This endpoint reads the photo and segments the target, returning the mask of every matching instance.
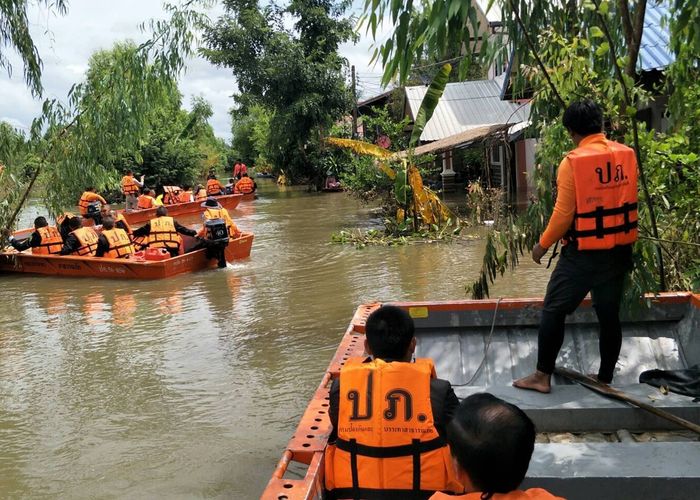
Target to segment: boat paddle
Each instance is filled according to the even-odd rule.
[[[627,403],[649,412],[661,418],[671,421],[684,428],[692,431],[700,435],[700,426],[694,423],[670,413],[638,400],[621,391],[599,381],[593,378],[575,371],[563,368],[556,368],[555,373],[576,382],[589,389],[599,394],[613,398]]]

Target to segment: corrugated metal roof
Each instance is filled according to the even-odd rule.
[[[675,55],[670,51],[670,36],[668,24],[669,12],[669,2],[665,0],[658,2],[649,2],[646,8],[643,33],[637,65],[639,70],[644,71],[649,71],[657,69],[663,69],[670,65],[675,59]]]
[[[496,80],[481,80],[447,84],[445,91],[436,108],[432,117],[426,126],[421,136],[421,141],[433,141],[443,139],[467,130],[488,125],[515,124],[529,120],[530,104],[522,105],[500,100],[501,88]],[[405,89],[412,117],[415,118],[423,98],[427,90],[428,86],[416,86]]]

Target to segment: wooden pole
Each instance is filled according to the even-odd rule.
[[[670,413],[638,400],[621,391],[600,382],[588,376],[582,374],[575,371],[562,368],[556,368],[555,373],[574,381],[602,395],[610,397],[627,403],[651,413],[659,417],[670,421],[684,428],[694,432],[700,435],[700,425],[694,423]]]
[[[356,74],[355,67],[353,64],[351,68],[352,88],[353,103],[352,124],[352,131],[351,135],[352,139],[356,139],[357,137],[358,106],[357,105],[356,80]]]

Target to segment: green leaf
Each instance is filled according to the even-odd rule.
[[[605,36],[603,32],[599,27],[595,26],[594,26],[590,28],[589,32],[589,36],[592,38],[602,38]]]
[[[423,99],[415,120],[409,144],[410,148],[414,147],[418,142],[423,131],[426,125],[432,116],[448,82],[452,67],[450,64],[445,64],[440,70],[434,78]]]
[[[595,54],[599,57],[605,55],[609,50],[609,44],[606,40],[597,48]]]

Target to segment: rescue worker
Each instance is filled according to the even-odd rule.
[[[194,199],[191,187],[192,186],[186,185],[182,188],[184,189],[179,193],[178,200],[179,203],[188,203],[194,201]]]
[[[206,189],[207,196],[218,196],[223,194],[224,187],[216,178],[215,174],[211,173],[208,177]]]
[[[237,159],[234,165],[233,172],[233,177],[237,179],[241,178],[243,174],[247,174],[247,166],[239,159]]]
[[[225,221],[230,238],[235,238],[239,237],[241,233],[240,231],[232,219],[227,209],[222,207],[215,198],[209,198],[200,206],[205,209],[202,215],[203,222],[214,219],[221,219]],[[203,227],[197,235],[201,237],[205,237],[205,227]]]
[[[69,227],[71,232],[64,242],[60,255],[73,255],[94,257],[97,248],[98,236],[93,227],[82,227],[82,221],[80,217],[74,217],[69,220]]]
[[[8,229],[4,229],[3,233],[9,240],[10,245],[18,251],[23,251],[31,247],[33,255],[48,255],[59,254],[63,245],[63,239],[57,227],[49,225],[45,217],[41,216],[34,219],[34,225],[35,231],[28,237],[21,240],[16,239]]]
[[[602,132],[603,116],[600,107],[590,99],[572,103],[564,112],[563,123],[576,146],[561,162],[557,176],[557,198],[553,213],[546,229],[532,252],[533,260],[538,263],[550,247],[564,237],[565,242],[557,265],[550,278],[544,301],[538,336],[537,372],[513,382],[516,387],[547,393],[551,391],[551,377],[564,336],[565,318],[576,309],[590,290],[600,327],[599,347],[601,360],[597,376],[598,381],[608,384],[612,382],[614,370],[620,351],[622,338],[619,311],[625,277],[632,265],[632,245],[637,238],[637,165],[634,150],[619,143],[608,140]]]
[[[115,227],[115,220],[108,216],[103,218],[102,231],[98,238],[96,253],[95,257],[118,258],[126,258],[135,252],[129,236],[123,229]]]
[[[173,218],[168,216],[167,208],[164,206],[156,208],[156,217],[141,227],[133,231],[133,237],[136,238],[148,236],[146,242],[146,246],[150,248],[165,248],[170,253],[171,257],[175,257],[179,255],[179,251],[182,240],[179,234],[184,234],[192,237],[196,237],[196,231],[183,226],[176,222]]]
[[[90,218],[94,220],[95,224],[100,224],[101,220],[99,211],[102,205],[107,204],[106,200],[100,195],[96,193],[94,187],[88,187],[83,193],[78,203],[80,215],[85,218]]]
[[[179,203],[179,196],[181,189],[177,186],[164,186],[163,188],[164,190],[163,201],[165,205],[170,205],[174,204]]]
[[[101,209],[101,214],[103,221],[104,226],[104,217],[112,217],[114,220],[114,226],[118,228],[122,229],[127,232],[130,236],[133,232],[124,215],[120,212],[116,212],[111,209],[110,205],[103,205]]]
[[[235,193],[245,194],[249,194],[255,192],[257,186],[255,182],[249,177],[247,173],[243,173],[241,178],[236,184],[234,190]]]
[[[457,496],[449,495],[439,492],[432,495],[431,500],[479,500],[487,498],[497,500],[563,500],[540,488],[533,488],[523,491],[517,489],[524,480],[534,448],[536,433],[535,426],[528,416],[519,408],[488,393],[478,393],[470,396],[463,400],[447,428],[447,438],[457,470],[457,477],[464,486],[464,494]]]
[[[205,201],[207,198],[207,192],[201,184],[198,184],[195,189],[194,194],[194,201]]]
[[[142,194],[138,198],[137,209],[148,209],[156,207],[157,205],[156,201],[154,197],[155,193],[152,189],[144,189]]]
[[[350,358],[340,371],[340,377],[332,382],[329,398],[329,416],[333,427],[326,455],[325,485],[331,498],[382,498],[383,491],[390,490],[394,498],[427,498],[436,491],[462,492],[463,488],[456,478],[446,440],[446,427],[459,403],[449,382],[436,378],[433,363],[428,358],[411,361],[416,345],[413,321],[406,311],[394,306],[382,306],[369,316],[366,323],[365,350],[370,356],[366,359]]]
[[[137,209],[137,198],[140,190],[144,185],[144,176],[142,175],[139,181],[134,178],[133,170],[127,170],[121,181],[122,191],[125,197],[125,210],[129,211]]]

